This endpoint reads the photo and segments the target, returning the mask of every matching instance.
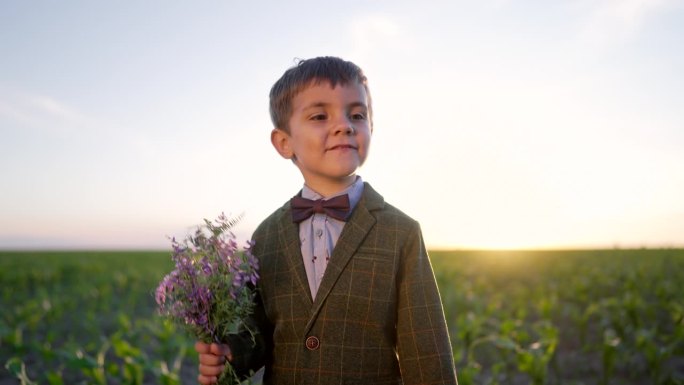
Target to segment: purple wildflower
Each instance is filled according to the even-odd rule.
[[[165,303],[166,299],[166,290],[164,284],[162,283],[156,290],[155,295],[156,303],[161,307],[163,307]]]
[[[210,276],[212,273],[212,265],[208,257],[204,256],[202,259],[201,264],[202,271],[205,275]]]
[[[238,221],[228,218],[222,213],[215,222],[205,220],[203,225],[182,241],[171,237],[172,251],[171,257],[176,266],[160,283],[155,292],[155,299],[159,307],[160,313],[186,327],[195,337],[207,342],[225,340],[229,325],[233,325],[251,314],[254,305],[253,300],[258,279],[258,261],[251,251],[255,243],[248,241],[243,251],[239,251],[235,235],[230,230]]]

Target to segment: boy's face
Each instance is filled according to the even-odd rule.
[[[284,158],[293,160],[301,172],[307,185],[324,196],[336,193],[350,185],[355,179],[355,171],[365,162],[370,144],[371,131],[366,90],[361,84],[351,83],[343,86],[339,84],[333,89],[328,82],[313,83],[294,97],[292,103],[292,112],[289,122],[289,133],[279,129],[272,130],[272,143]]]

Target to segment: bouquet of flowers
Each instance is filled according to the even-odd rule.
[[[258,261],[250,252],[254,242],[248,241],[243,251],[239,251],[235,236],[231,231],[240,218],[231,219],[222,214],[213,222],[205,219],[204,224],[198,227],[195,232],[180,242],[172,238],[172,259],[175,263],[175,268],[163,278],[156,290],[155,298],[161,314],[187,329],[194,337],[206,343],[225,343],[227,335],[248,332],[254,337],[254,332],[245,321],[252,314],[254,306],[255,286],[259,277],[258,272]],[[240,382],[230,363],[226,361],[226,369],[219,379],[219,384],[236,384]]]

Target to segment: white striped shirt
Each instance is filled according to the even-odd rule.
[[[299,231],[301,250],[312,298],[314,300],[334,248],[344,227],[345,223],[321,213],[317,213],[299,223]],[[346,189],[329,197],[324,197],[304,184],[301,195],[305,199],[315,200],[320,199],[329,199],[341,195],[348,194],[352,211],[361,198],[364,187],[361,177],[357,176],[356,181]]]

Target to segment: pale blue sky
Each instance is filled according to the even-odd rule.
[[[501,0],[468,1],[236,2],[127,1],[109,2],[74,1],[58,2],[15,0],[0,3],[0,248],[166,248],[166,235],[183,235],[190,226],[221,212],[247,214],[237,233],[244,239],[264,217],[296,193],[303,181],[292,164],[278,157],[270,145],[267,97],[271,85],[296,59],[331,54],[356,62],[367,72],[374,101],[375,127],[369,160],[359,173],[391,202],[421,222],[428,247],[555,247],[684,246],[684,12],[683,1],[629,0],[580,0],[552,2]]]

